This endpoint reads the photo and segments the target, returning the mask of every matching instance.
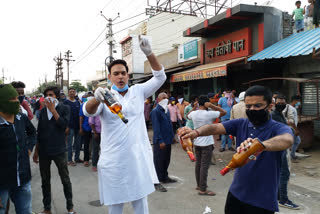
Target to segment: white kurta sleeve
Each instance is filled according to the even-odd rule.
[[[105,104],[100,103],[100,105],[99,105],[97,110],[94,114],[90,114],[87,112],[85,106],[86,108],[87,101],[85,104],[84,102],[83,108],[84,109],[82,109],[85,116],[89,117],[93,117],[98,115],[102,113],[101,112],[103,111],[103,105]]]
[[[162,69],[160,71],[156,71],[152,70],[153,76],[151,79],[146,82],[142,84],[140,84],[141,89],[143,90],[144,98],[145,99],[151,96],[163,85],[166,80],[167,77],[164,71],[164,67],[162,65]]]

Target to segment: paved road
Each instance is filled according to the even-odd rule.
[[[169,192],[165,193],[155,192],[149,196],[149,203],[150,213],[155,214],[200,214],[204,213],[207,206],[211,209],[211,213],[218,214],[223,214],[224,206],[227,192],[233,177],[233,172],[230,173],[223,177],[218,173],[230,159],[233,153],[228,151],[223,153],[217,152],[216,155],[217,159],[222,159],[215,166],[211,166],[209,170],[208,183],[209,189],[215,191],[218,195],[211,197],[197,195],[197,191],[195,190],[194,163],[190,162],[185,152],[181,148],[179,144],[174,144],[172,150],[172,158],[169,170],[170,176],[177,178],[179,182],[175,184],[165,185]],[[89,203],[98,199],[97,173],[91,171],[91,167],[85,167],[79,164],[75,167],[69,167],[71,179],[73,186],[73,193],[75,208],[79,214],[107,214],[107,207],[98,207],[90,205]],[[320,207],[319,201],[320,195],[317,193],[304,188],[293,185],[289,185],[289,196],[293,201],[302,206],[302,210],[296,211],[285,209],[280,210],[280,214],[314,214],[319,213]],[[51,167],[52,177],[51,181],[52,191],[52,212],[55,214],[62,214],[66,213],[65,202],[63,190],[57,170],[53,163]],[[42,201],[41,180],[38,165],[32,164],[32,177],[33,209],[36,213],[42,211]],[[131,205],[127,204],[124,213],[133,213]],[[10,209],[10,213],[14,213],[14,209]]]

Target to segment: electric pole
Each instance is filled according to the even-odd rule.
[[[69,73],[70,73],[69,68],[70,61],[76,61],[74,60],[69,59],[72,57],[71,53],[72,53],[69,49],[66,53],[65,51],[65,56],[64,60],[66,60],[67,64],[67,87],[69,91],[69,83],[70,85],[69,80],[70,82]]]
[[[2,68],[2,84],[4,84],[5,80],[4,72],[4,68]]]
[[[112,60],[113,58],[113,51],[114,43],[112,25],[113,27],[113,23],[116,19],[120,17],[120,13],[119,12],[117,17],[113,19],[111,18],[106,18],[103,14],[101,10],[100,12],[102,17],[104,17],[108,22],[107,26],[108,30],[108,33],[106,35],[106,39],[108,40],[109,50],[109,56]]]
[[[56,83],[58,86],[59,84],[62,90],[63,88],[63,77],[62,68],[63,70],[62,63],[63,59],[62,58],[61,53],[56,57],[55,56],[54,60],[56,63]]]

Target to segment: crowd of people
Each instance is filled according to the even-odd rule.
[[[110,91],[122,108],[122,112],[128,120],[126,124],[105,103],[105,94],[110,89],[98,87],[94,92],[88,92],[78,100],[75,88],[69,88],[67,97],[55,86],[47,87],[41,96],[29,100],[38,121],[37,130],[31,122],[33,114],[24,95],[25,85],[21,82],[0,85],[0,171],[8,176],[0,176],[0,214],[4,214],[8,208],[10,197],[18,214],[32,214],[31,175],[29,156],[33,153],[33,161],[39,164],[44,209],[39,214],[51,214],[51,177],[50,166],[53,161],[57,167],[63,188],[68,214],[75,214],[72,189],[68,168],[82,164],[88,168],[92,158],[92,171],[98,172],[100,203],[107,206],[110,214],[122,214],[124,203],[131,202],[136,214],[149,214],[147,197],[154,191],[168,192],[162,184],[178,182],[168,174],[171,157],[171,145],[177,141],[176,132],[183,139],[192,138],[196,157],[195,172],[195,188],[201,196],[213,196],[217,194],[208,189],[207,181],[209,165],[212,164],[213,154],[216,139],[220,137],[221,141],[220,153],[227,149],[235,153],[247,149],[254,138],[259,138],[265,147],[264,151],[255,160],[236,170],[227,198],[225,209],[226,214],[275,213],[278,209],[278,205],[299,210],[299,206],[290,201],[287,194],[289,175],[288,160],[296,160],[295,152],[301,140],[299,138],[297,110],[301,104],[301,97],[293,96],[290,104],[286,104],[286,98],[277,91],[272,95],[270,90],[262,86],[253,86],[238,95],[235,90],[225,89],[223,93],[191,96],[189,102],[181,96],[175,98],[164,92],[159,93],[153,106],[151,97],[156,93],[166,80],[164,69],[155,56],[147,39],[140,37],[140,47],[151,65],[153,77],[145,83],[128,86],[128,66],[124,60],[115,60],[108,65],[108,77],[113,84]],[[153,130],[152,147],[149,140],[147,130],[151,125]],[[291,152],[288,159],[286,150],[290,148]],[[83,149],[83,161],[80,153]]]

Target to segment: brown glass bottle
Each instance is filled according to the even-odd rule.
[[[128,123],[128,119],[126,119],[124,115],[121,110],[122,110],[122,106],[116,101],[111,92],[107,89],[106,88],[106,93],[104,95],[104,102],[108,107],[112,113],[117,114],[121,120],[125,123]]]
[[[185,151],[186,151],[189,157],[192,162],[196,161],[195,156],[194,158],[193,147],[192,148],[193,144],[190,138],[184,139],[183,140],[180,136],[180,143],[182,147],[184,150]]]
[[[243,150],[239,153],[234,154],[232,158],[232,159],[227,166],[220,171],[220,175],[224,175],[229,172],[229,171],[242,166],[249,162],[249,161],[254,159],[260,152],[262,152],[265,147],[261,141],[257,138],[255,138],[249,145],[251,146],[246,150],[247,151]]]

